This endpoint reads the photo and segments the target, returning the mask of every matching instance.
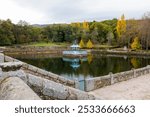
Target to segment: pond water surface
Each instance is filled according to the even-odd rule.
[[[58,56],[40,56],[36,55],[32,56],[28,55],[23,55],[25,56],[12,56],[20,60],[38,67],[44,69],[48,71],[50,71],[59,75],[64,76],[70,79],[77,78],[89,78],[106,75],[110,73],[108,72],[116,73],[124,71],[130,70],[133,68],[138,68],[146,66],[150,64],[150,58],[144,57],[135,57],[137,56],[131,57],[123,56],[119,57],[115,56],[97,56],[89,55],[88,57],[82,58],[70,58]]]
[[[82,58],[68,58],[60,56],[41,56],[35,55],[33,56],[28,55],[24,56],[12,56],[20,60],[38,67],[54,73],[60,75],[69,79],[78,79],[78,81],[82,82],[83,80],[87,78],[91,78],[106,75],[110,73],[110,72],[115,73],[131,70],[133,68],[138,68],[146,66],[150,64],[150,58],[144,57],[139,57],[133,56],[135,57],[123,56],[118,57],[116,56],[103,56],[89,55],[88,57]],[[82,83],[81,83],[82,85],[84,84]]]

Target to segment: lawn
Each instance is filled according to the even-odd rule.
[[[65,43],[56,43],[52,42],[54,43],[50,42],[46,43],[47,42],[40,42],[36,43],[32,43],[27,46],[49,46],[62,47],[66,47],[70,45],[71,44]]]

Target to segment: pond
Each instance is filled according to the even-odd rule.
[[[127,56],[115,56],[107,55],[103,56],[91,55],[91,54],[86,57],[82,58],[68,58],[60,56],[53,56],[49,55],[45,56],[40,55],[42,56],[35,55],[33,56],[28,55],[24,56],[12,56],[20,60],[30,64],[46,70],[62,76],[72,80],[77,79],[83,86],[83,83],[84,79],[89,78],[91,78],[99,76],[108,75],[110,72],[115,73],[131,70],[133,68],[138,68],[146,66],[149,64],[150,64],[150,58],[145,57]],[[81,85],[82,88],[80,89],[84,90],[82,86]]]

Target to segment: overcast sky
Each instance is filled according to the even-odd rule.
[[[144,13],[148,11],[150,11],[150,0],[0,0],[0,19],[11,19],[13,23],[17,23],[20,20],[24,20],[30,23],[31,24],[39,24],[60,23],[66,23],[82,21],[86,20],[87,21],[92,21],[94,20],[99,21],[107,19],[118,18],[124,13],[127,19],[132,18],[141,18]]]

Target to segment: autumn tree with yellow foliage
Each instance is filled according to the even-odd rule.
[[[72,27],[76,27],[80,28],[81,26],[82,25],[78,22],[74,23],[71,23],[71,24]]]
[[[87,48],[92,49],[94,46],[90,39],[89,39],[86,45]]]
[[[84,48],[85,46],[85,45],[82,39],[81,39],[79,44],[80,48]]]
[[[89,23],[85,21],[82,23],[82,33],[81,38],[86,42],[87,42],[90,36]]]
[[[131,48],[135,50],[141,49],[141,45],[138,38],[139,37],[135,37],[132,44],[131,43]]]
[[[84,21],[83,24],[83,29],[88,30],[89,30],[89,26],[88,22]]]
[[[121,16],[121,19],[118,19],[116,30],[117,32],[118,40],[119,44],[123,44],[124,39],[124,35],[126,31],[126,22],[124,14]]]

